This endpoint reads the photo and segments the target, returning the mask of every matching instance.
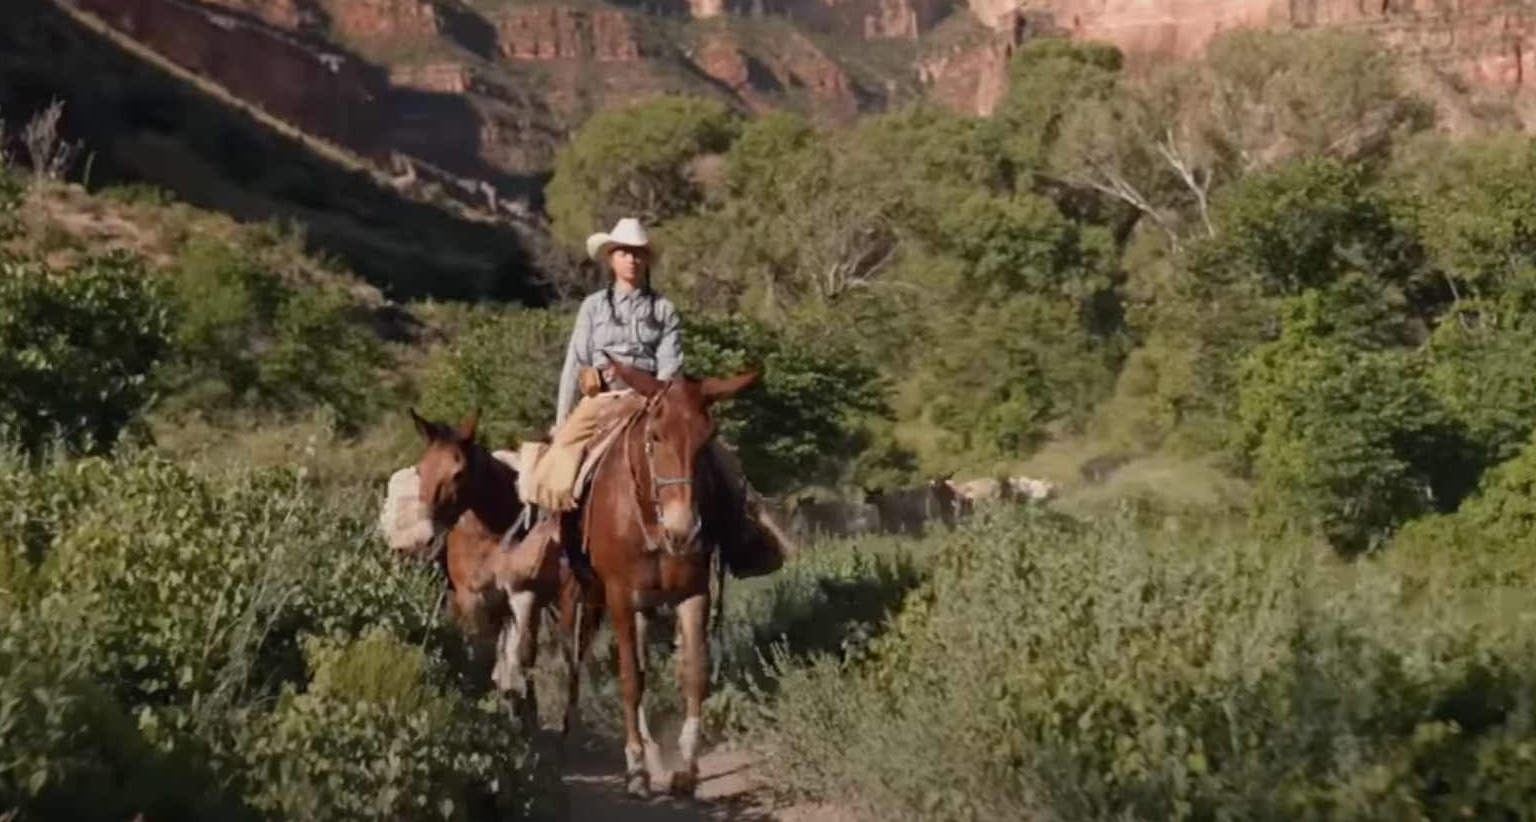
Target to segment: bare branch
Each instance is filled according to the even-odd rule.
[[[59,128],[65,104],[55,98],[47,108],[32,118],[23,131],[23,141],[29,154],[35,181],[61,181],[81,147],[77,144],[72,144],[62,139]]]
[[[1179,151],[1176,137],[1171,126],[1165,128],[1163,141],[1153,143],[1158,153],[1170,166],[1196,199],[1197,208],[1208,237],[1216,237],[1216,231],[1210,217],[1208,197],[1209,187],[1213,176],[1210,169],[1206,169],[1202,181],[1199,170],[1192,168]]]

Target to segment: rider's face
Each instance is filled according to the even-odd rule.
[[[644,275],[646,262],[646,251],[639,249],[625,248],[621,247],[613,251],[610,257],[616,281],[630,287],[635,287]]]

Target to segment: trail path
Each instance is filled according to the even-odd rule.
[[[569,817],[572,822],[604,822],[609,819],[641,822],[860,822],[860,818],[844,808],[814,804],[775,805],[755,769],[756,759],[752,753],[738,749],[715,748],[700,757],[701,783],[695,800],[683,800],[662,796],[643,801],[625,795],[622,778],[622,758],[616,749],[611,757],[584,752],[570,762],[564,779],[570,793]]]

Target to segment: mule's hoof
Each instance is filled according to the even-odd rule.
[[[680,769],[672,772],[670,782],[669,791],[674,797],[689,798],[694,798],[699,785],[699,778],[696,770]]]
[[[626,793],[630,796],[637,799],[649,799],[650,795],[649,776],[643,772],[628,775],[626,782]]]

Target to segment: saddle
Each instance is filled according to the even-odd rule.
[[[520,448],[520,462],[526,469],[519,474],[518,494],[524,503],[549,511],[566,511],[576,509],[585,494],[596,469],[623,433],[645,411],[647,400],[641,395],[628,390],[598,393],[556,432],[552,442],[524,442]]]

